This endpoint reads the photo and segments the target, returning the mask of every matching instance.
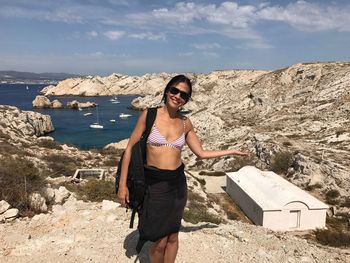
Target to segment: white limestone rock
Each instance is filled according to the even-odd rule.
[[[48,208],[47,207],[45,198],[43,197],[38,193],[32,193],[31,195],[30,193],[29,200],[30,206],[33,210],[41,212],[47,212]]]
[[[107,149],[111,148],[110,149],[122,150],[126,149],[127,145],[129,141],[129,139],[125,139],[115,143],[111,143],[107,145],[103,148]]]
[[[107,211],[115,209],[119,207],[120,205],[121,204],[108,200],[103,200],[102,203],[102,209],[103,211]]]
[[[62,108],[63,105],[59,100],[55,99],[57,100],[53,100],[51,103],[51,108],[55,109],[59,109]]]
[[[8,209],[4,214],[3,212],[3,215],[6,220],[10,219],[15,218],[18,216],[19,212],[20,211],[16,208],[10,208],[12,209]]]
[[[49,187],[44,190],[44,195],[46,199],[49,203],[52,203],[54,201],[55,197],[55,190],[52,188]]]
[[[0,214],[3,214],[5,212],[11,207],[9,203],[4,200],[1,200],[0,203]]]
[[[57,204],[63,204],[71,194],[64,186],[60,186],[59,189],[55,189],[54,192],[55,190],[55,197],[54,202]]]
[[[34,108],[49,108],[51,107],[51,103],[49,99],[45,96],[39,95],[33,100],[32,104]]]

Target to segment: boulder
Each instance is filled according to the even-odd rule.
[[[6,220],[10,219],[15,218],[18,216],[19,212],[19,210],[15,208],[10,208],[12,209],[8,209],[3,215]]]
[[[70,195],[71,194],[64,186],[60,186],[59,189],[56,189],[54,190],[55,194],[54,202],[57,204],[63,204],[67,199]]]
[[[51,108],[56,109],[62,108],[62,103],[60,101],[56,100],[54,100],[53,102],[52,100],[51,107]]]
[[[47,212],[48,208],[47,207],[45,198],[40,195],[39,193],[32,193],[29,197],[29,204],[32,209],[36,211],[43,212]]]
[[[46,198],[46,200],[50,203],[54,201],[55,197],[55,190],[49,187],[50,188],[46,188],[44,191],[44,194]]]
[[[47,97],[40,95],[38,95],[33,101],[32,103],[34,108],[49,108],[51,107],[51,103],[49,99]]]
[[[10,204],[8,204],[5,200],[1,200],[3,201],[0,201],[0,214],[3,214],[5,212],[11,207]]]

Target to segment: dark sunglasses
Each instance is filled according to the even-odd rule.
[[[178,94],[179,93],[180,93],[180,97],[185,101],[187,101],[185,102],[189,101],[190,97],[191,96],[187,93],[178,89],[179,88],[174,87],[170,87],[169,90],[170,93],[174,95]]]

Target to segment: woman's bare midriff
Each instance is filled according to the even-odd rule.
[[[155,146],[147,145],[146,149],[147,159],[147,166],[151,166],[159,168],[159,169],[174,170],[180,166],[182,162],[181,157],[181,151],[175,148],[170,147],[166,146],[159,146],[161,147]]]

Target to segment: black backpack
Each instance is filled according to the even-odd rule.
[[[146,123],[146,128],[141,137],[139,141],[134,144],[131,151],[131,156],[128,170],[127,181],[127,187],[129,191],[129,203],[127,204],[128,208],[132,209],[132,213],[129,227],[133,229],[133,225],[135,214],[141,211],[146,189],[144,170],[144,165],[146,161],[146,142],[156,117],[157,112],[157,108],[148,108],[147,112]],[[124,151],[119,162],[116,174],[116,193],[118,193],[122,166],[122,162],[124,155]]]

